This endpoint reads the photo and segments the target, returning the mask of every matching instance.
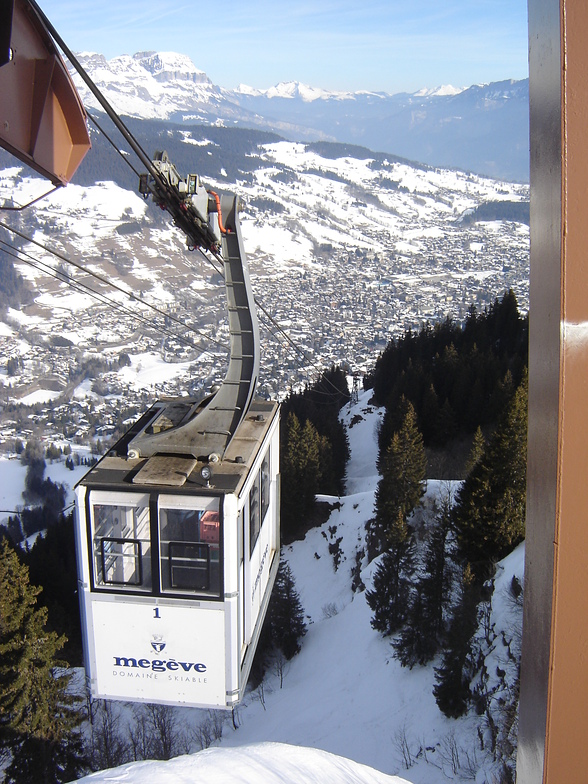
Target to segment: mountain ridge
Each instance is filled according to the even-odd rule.
[[[529,165],[528,140],[528,80],[507,80],[462,88],[447,86],[407,93],[391,94],[366,90],[357,92],[331,91],[294,81],[284,82],[264,90],[242,85],[235,89],[219,87],[185,55],[172,52],[150,52],[115,57],[109,60],[97,53],[84,52],[78,55],[79,61],[119,113],[136,118],[167,120],[171,122],[253,128],[275,132],[292,141],[335,141],[355,144],[436,166],[451,167],[512,181],[527,182]],[[74,80],[85,103],[92,108],[98,107],[96,101],[78,75],[74,73]]]

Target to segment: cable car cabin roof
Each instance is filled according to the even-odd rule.
[[[278,414],[278,403],[262,400],[253,400],[247,414],[237,429],[222,459],[215,463],[209,463],[207,457],[200,459],[191,456],[158,454],[149,457],[131,458],[126,457],[126,445],[139,426],[157,407],[156,403],[83,478],[78,484],[91,488],[107,488],[116,491],[139,489],[159,489],[181,494],[239,494],[267,433]],[[208,485],[200,472],[205,464],[213,471]]]

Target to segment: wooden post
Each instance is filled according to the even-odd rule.
[[[528,467],[525,595],[517,784],[556,784],[588,781],[588,468],[588,3],[584,0],[529,0],[531,171],[531,256]]]

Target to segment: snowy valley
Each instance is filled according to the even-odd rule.
[[[460,321],[473,303],[481,310],[512,288],[523,313],[528,307],[528,225],[502,216],[476,221],[476,210],[485,205],[523,203],[528,199],[528,187],[449,170],[435,169],[341,145],[309,145],[254,137],[237,130],[148,126],[149,148],[166,148],[182,170],[201,172],[209,187],[237,192],[246,201],[241,220],[256,299],[305,354],[295,351],[262,312],[261,395],[280,398],[335,362],[359,372],[369,369],[390,338],[450,316]],[[31,290],[28,301],[7,310],[1,327],[4,356],[12,365],[0,367],[0,400],[4,405],[0,440],[9,448],[15,437],[25,438],[40,428],[48,440],[67,438],[83,444],[90,438],[108,439],[157,395],[204,391],[222,377],[228,333],[224,317],[224,292],[216,269],[199,252],[189,253],[165,214],[127,187],[101,180],[91,185],[70,184],[22,213],[12,213],[5,223],[23,236],[0,229],[3,246],[10,255]],[[45,185],[14,166],[0,171],[0,197],[21,205],[44,192]],[[103,160],[103,142],[96,138],[89,159]],[[161,358],[165,363],[165,372],[151,372]]]
[[[402,147],[378,154],[351,142],[378,145],[376,137],[335,136],[330,130],[342,110],[351,126],[356,108],[374,128],[387,111],[427,126],[475,104],[474,109],[519,106],[526,84],[402,96],[329,94],[294,84],[263,92],[244,87],[234,91],[219,89],[185,57],[162,53],[143,53],[108,61],[100,55],[80,56],[98,83],[109,90],[115,106],[136,118],[132,127],[149,152],[166,149],[183,175],[197,171],[211,189],[238,193],[246,204],[240,220],[262,327],[261,396],[282,400],[334,364],[359,377],[371,369],[390,339],[449,318],[462,323],[473,304],[480,313],[510,288],[522,313],[528,311],[529,185],[474,173],[406,161]],[[450,720],[439,711],[433,692],[440,655],[424,667],[402,668],[388,638],[373,630],[367,598],[379,563],[366,558],[366,523],[375,515],[377,433],[383,414],[363,392],[342,410],[351,448],[344,495],[319,498],[330,510],[328,520],[281,550],[296,582],[308,627],[300,653],[289,662],[277,661],[233,714],[176,708],[171,715],[175,733],[174,760],[130,763],[86,777],[83,782],[210,782],[234,780],[237,766],[241,781],[375,782],[437,784],[448,781],[492,784],[500,779],[516,724],[500,739],[497,729],[516,698],[522,607],[513,585],[522,583],[524,544],[502,561],[480,607],[475,642],[477,684],[488,699],[483,710]],[[125,169],[128,150],[116,156],[93,127],[93,150],[73,183],[46,196],[28,211],[5,213],[0,228],[0,258],[21,276],[18,300],[3,303],[0,332],[4,360],[0,367],[0,462],[2,520],[21,507],[24,471],[15,454],[29,439],[85,459],[102,452],[159,396],[205,395],[224,375],[229,337],[222,280],[212,258],[188,249],[167,216],[136,192],[136,176]],[[47,185],[2,153],[0,157],[0,201],[17,207],[42,195]],[[458,482],[431,478],[412,520],[420,550],[441,506],[454,500]],[[47,470],[50,477],[71,487],[85,469],[56,460]],[[130,705],[114,704],[108,710],[126,744],[134,717]],[[289,113],[294,103],[314,108],[298,125]],[[497,170],[489,157],[484,172]],[[133,759],[129,746],[120,762]]]

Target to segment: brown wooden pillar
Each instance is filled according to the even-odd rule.
[[[530,106],[531,134],[531,260],[528,472],[525,595],[517,784],[571,784],[588,782],[588,2],[584,0],[529,0]]]

